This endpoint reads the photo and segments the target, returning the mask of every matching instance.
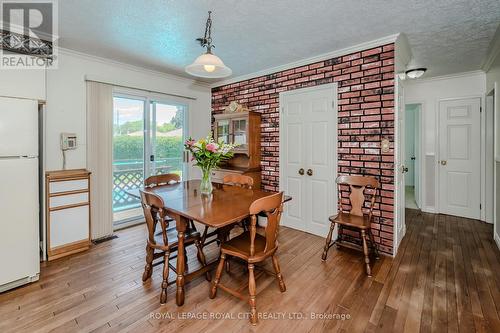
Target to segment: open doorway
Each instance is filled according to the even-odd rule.
[[[412,209],[420,209],[420,181],[421,177],[420,162],[420,154],[421,130],[420,126],[421,112],[421,104],[405,104],[405,164],[408,169],[405,175],[405,207]]]

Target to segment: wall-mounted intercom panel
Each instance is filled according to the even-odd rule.
[[[77,138],[76,134],[72,133],[61,133],[61,148],[63,151],[68,150],[72,150],[77,148]]]

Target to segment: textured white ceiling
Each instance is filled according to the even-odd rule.
[[[183,68],[203,51],[194,39],[203,35],[208,10],[213,10],[213,32],[215,51],[233,71],[233,76],[243,75],[307,58],[401,32],[407,35],[414,57],[412,65],[428,67],[427,76],[435,76],[479,69],[495,31],[500,22],[500,0],[494,0],[271,0],[149,0],[145,1],[129,0],[59,0],[59,24],[60,46],[67,48],[156,70],[184,75]]]

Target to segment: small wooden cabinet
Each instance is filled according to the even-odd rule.
[[[83,169],[75,170],[51,171],[46,173],[46,212],[47,234],[47,245],[48,261],[53,260],[71,254],[87,250],[90,246],[90,172]]]
[[[247,111],[243,112],[227,113],[214,115],[215,120],[214,125],[214,137],[217,142],[222,141],[226,143],[238,144],[234,151],[234,157],[218,169],[212,172],[212,179],[216,182],[222,182],[223,177],[227,174],[234,173],[244,174],[250,176],[254,179],[254,188],[260,188],[261,180],[261,168],[260,164],[261,160],[261,121],[260,114],[252,111]]]

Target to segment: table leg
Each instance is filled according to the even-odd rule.
[[[178,234],[177,266],[176,264],[176,268],[177,272],[176,284],[177,288],[176,295],[176,304],[181,307],[184,303],[185,293],[184,291],[185,279],[184,275],[185,271],[185,252],[184,239],[188,221],[187,219],[181,216],[176,216],[176,227]]]

